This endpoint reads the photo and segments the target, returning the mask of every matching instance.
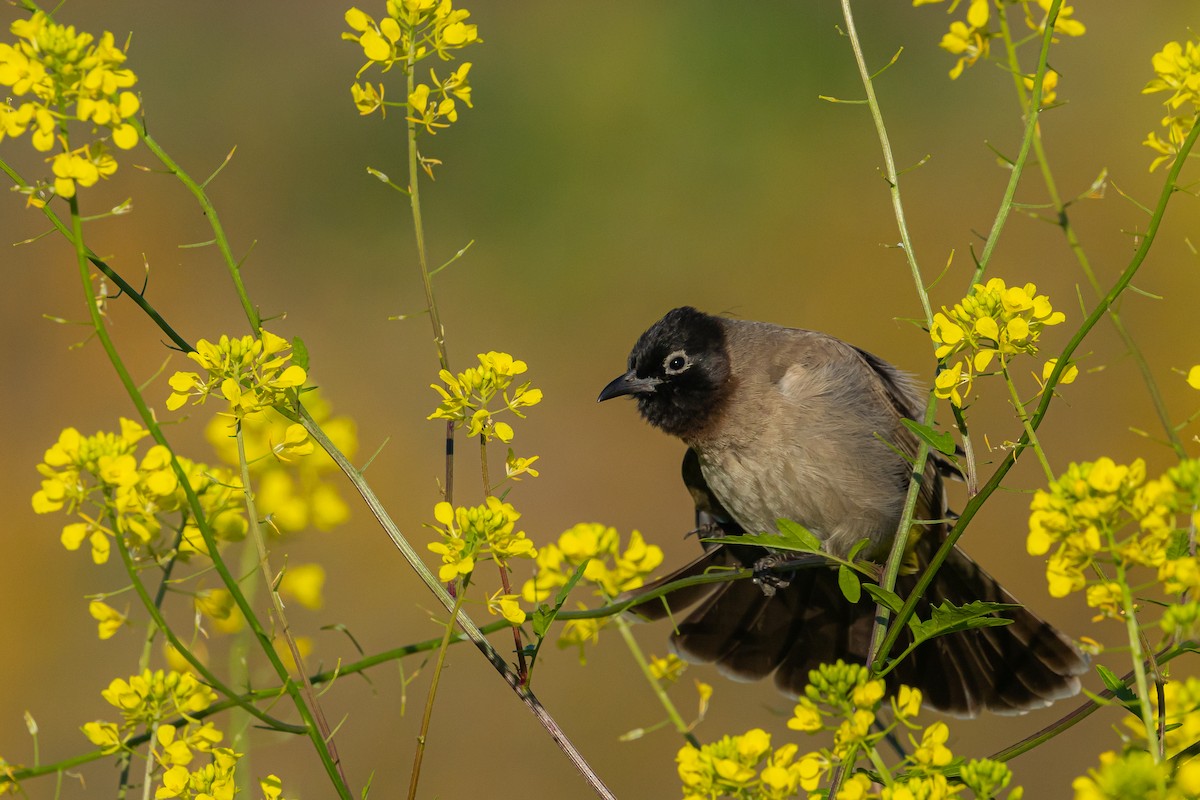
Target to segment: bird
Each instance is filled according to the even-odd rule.
[[[696,528],[705,534],[700,556],[642,589],[639,594],[714,568],[751,567],[759,578],[693,586],[632,607],[641,619],[658,619],[695,606],[671,633],[672,649],[688,662],[712,663],[727,677],[748,682],[774,675],[775,686],[792,697],[803,695],[811,671],[824,662],[866,663],[876,605],[867,597],[850,604],[839,587],[837,571],[823,558],[783,575],[763,568],[781,555],[756,545],[720,542],[721,537],[777,531],[778,520],[792,520],[816,535],[825,554],[845,559],[858,546],[857,558],[885,562],[899,525],[920,441],[901,420],[922,418],[925,394],[914,378],[864,350],[821,332],[708,314],[686,305],[670,311],[640,335],[628,358],[627,371],[604,386],[597,401],[632,395],[644,420],[686,444],[682,476],[695,505]],[[892,691],[902,684],[920,689],[925,705],[954,716],[973,717],[982,712],[1017,715],[1078,693],[1089,660],[1071,639],[1022,606],[1005,611],[1008,623],[959,631],[923,641],[886,676]],[[952,527],[943,479],[961,475],[955,463],[935,452],[927,460],[920,485],[909,554],[917,569],[901,571],[895,592],[906,598]],[[956,545],[918,603],[917,614],[927,620],[931,609],[947,601],[960,606],[976,600],[1017,605],[1015,598]],[[890,656],[907,646],[903,638]]]

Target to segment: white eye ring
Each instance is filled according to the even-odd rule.
[[[684,350],[677,350],[669,354],[663,361],[663,369],[665,374],[670,375],[677,375],[687,370],[692,364],[692,360]]]

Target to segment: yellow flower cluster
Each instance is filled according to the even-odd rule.
[[[733,798],[748,800],[771,800],[795,797],[800,788],[810,791],[816,787],[822,767],[814,753],[797,760],[798,748],[792,743],[772,750],[770,734],[758,727],[738,736],[725,736],[720,740],[698,748],[690,744],[684,746],[677,754],[678,773],[682,782],[684,800],[707,800],[711,798]]]
[[[311,526],[323,531],[331,530],[349,520],[350,511],[331,476],[341,474],[336,464],[323,449],[316,447],[301,425],[293,423],[278,415],[253,414],[240,420],[246,455],[254,485],[258,512],[269,520],[273,527],[284,533],[298,532]],[[349,416],[333,416],[330,404],[315,390],[304,395],[305,408],[343,454],[352,459],[358,448],[356,424]],[[222,461],[236,468],[239,463],[237,443],[226,416],[218,415],[212,418],[206,428],[206,437]]]
[[[228,748],[214,748],[211,752],[211,762],[191,771],[183,764],[176,764],[168,768],[161,777],[161,786],[155,791],[155,800],[233,800],[237,791],[236,767],[241,755]]]
[[[802,787],[811,792],[838,765],[851,770],[860,757],[874,753],[877,742],[891,735],[898,726],[921,732],[920,738],[909,735],[912,750],[879,792],[874,792],[870,781],[863,776],[853,776],[844,783],[837,797],[843,800],[915,800],[929,798],[947,798],[968,787],[979,797],[997,797],[1011,780],[1011,773],[1004,764],[986,759],[972,761],[964,765],[955,759],[947,744],[950,731],[944,722],[935,722],[924,728],[914,720],[921,708],[922,696],[918,689],[903,685],[890,700],[892,722],[885,727],[872,729],[887,693],[884,679],[872,678],[865,666],[838,661],[833,664],[824,664],[809,673],[809,681],[788,722],[789,728],[811,734],[833,731],[834,747],[807,754],[799,763],[810,765]],[[946,768],[962,766],[959,778],[963,785],[950,785],[946,775]],[[1009,793],[1010,800],[1018,800],[1022,792],[1018,788]]]
[[[140,674],[131,676],[128,680],[116,678],[100,694],[109,704],[120,710],[123,720],[122,728],[130,728],[140,725],[149,726],[175,716],[188,717],[206,709],[218,699],[216,693],[191,674],[160,670],[154,671],[147,669]],[[219,735],[214,741],[221,741]]]
[[[63,509],[78,520],[63,526],[61,541],[68,550],[77,550],[87,540],[95,564],[108,562],[112,537],[121,534],[130,547],[170,548],[179,529],[170,529],[170,542],[155,542],[162,530],[161,514],[178,511],[186,505],[185,493],[170,465],[170,451],[155,444],[138,461],[137,446],[148,432],[136,422],[121,418],[121,433],[100,432],[85,438],[74,428],[63,429],[57,442],[47,450],[37,469],[43,477],[40,488],[31,498],[35,513],[49,513]],[[239,540],[246,530],[245,516],[232,488],[234,477],[222,470],[178,458],[192,489],[197,493],[214,533],[223,540]],[[184,524],[179,550],[184,555],[205,549],[193,519]]]
[[[441,534],[442,541],[427,544],[430,550],[441,555],[443,564],[439,571],[439,578],[444,582],[471,575],[477,561],[489,556],[502,565],[510,558],[536,558],[537,551],[524,532],[515,530],[515,523],[521,516],[511,505],[489,495],[484,504],[470,508],[464,507],[453,508],[450,503],[442,502],[435,505],[434,516],[439,525],[431,526]]]
[[[594,594],[609,601],[622,592],[642,587],[647,576],[660,566],[663,560],[662,549],[655,545],[648,545],[638,530],[631,532],[627,545],[622,549],[620,535],[615,528],[597,523],[579,523],[562,533],[556,542],[541,547],[538,552],[535,575],[524,583],[521,594],[527,603],[541,603],[549,599],[568,583],[578,568],[586,564],[580,579],[594,586]],[[585,645],[597,643],[600,630],[608,624],[609,618],[571,620],[564,625],[557,642],[559,648],[578,647],[580,663],[586,663]]]
[[[232,800],[235,791],[234,768],[240,755],[227,748],[217,747],[225,736],[209,722],[200,723],[192,719],[193,715],[206,709],[217,699],[216,693],[188,673],[146,670],[128,680],[114,679],[102,694],[104,699],[121,711],[122,723],[96,721],[87,723],[81,728],[86,737],[108,755],[125,749],[125,743],[142,727],[153,730],[154,760],[161,769],[161,782],[154,795],[156,799],[175,798],[182,800]],[[193,770],[188,769],[198,753],[209,755],[210,762]],[[189,721],[183,725],[166,724],[165,720],[179,716]]]
[[[989,367],[998,355],[1001,369],[1006,369],[1012,357],[1021,354],[1036,354],[1042,329],[1063,322],[1066,315],[1054,310],[1047,296],[1037,294],[1035,284],[1008,287],[1001,278],[993,278],[985,284],[975,284],[972,292],[952,308],[944,307],[934,315],[930,335],[937,347],[934,355],[948,365],[936,377],[934,394],[959,406],[970,396],[974,380]],[[1062,375],[1061,382],[1069,383],[1078,372],[1072,367]],[[961,353],[964,357],[951,363],[951,359]]]
[[[385,17],[378,21],[355,6],[345,13],[345,20],[353,32],[343,33],[341,38],[359,43],[367,60],[358,73],[358,78],[373,65],[379,65],[385,73],[398,63],[406,74],[422,59],[435,54],[442,60],[451,60],[453,51],[481,42],[476,25],[468,22],[470,11],[453,8],[451,0],[387,0]],[[472,64],[467,61],[443,80],[431,69],[431,84],[417,83],[407,98],[409,120],[423,126],[431,134],[458,120],[456,99],[471,107],[471,89],[466,78]],[[386,111],[384,84],[356,83],[351,86],[352,98],[360,114],[366,116],[377,110]]]
[[[72,118],[110,131],[113,143],[123,150],[134,147],[139,139],[135,127],[127,121],[141,108],[137,95],[130,90],[138,80],[133,72],[123,66],[127,54],[115,45],[113,34],[106,32],[99,37],[53,21],[45,12],[37,11],[29,19],[14,21],[9,29],[18,38],[14,44],[0,43],[0,85],[9,87],[12,97],[0,105],[0,139],[19,136],[32,129],[32,145],[42,153],[51,150],[60,137],[64,149],[51,160],[56,194],[69,198],[75,195],[76,185],[89,187],[116,170],[116,162],[99,141],[73,149],[67,144],[66,123]],[[13,98],[24,98],[16,106]]]
[[[956,20],[951,23],[949,31],[940,42],[940,47],[959,58],[949,74],[951,79],[957,79],[967,67],[974,65],[981,58],[987,59],[989,51],[989,40],[998,34],[989,28],[992,0],[967,0],[967,12],[965,20]],[[1029,28],[1040,32],[1044,31],[1052,0],[1019,0]],[[1083,35],[1086,30],[1085,26],[1073,17],[1074,8],[1065,4],[1060,7],[1054,28],[1055,33],[1075,37]],[[1048,72],[1043,102],[1048,103],[1053,100]],[[913,7],[945,2],[945,0],[913,0]],[[962,0],[950,0],[948,13],[953,13],[962,4]],[[1035,12],[1034,7],[1040,10],[1040,14]]]
[[[1194,126],[1200,105],[1200,43],[1194,40],[1183,43],[1172,41],[1152,57],[1152,66],[1157,76],[1143,88],[1143,93],[1148,94],[1166,91],[1172,93],[1164,102],[1167,112],[1161,122],[1166,131],[1166,138],[1161,138],[1157,132],[1151,132],[1143,143],[1160,154],[1150,164],[1150,172],[1163,163],[1172,164],[1177,157],[1181,146]]]
[[[595,593],[605,599],[612,599],[622,592],[642,587],[645,578],[663,562],[662,549],[655,545],[648,545],[638,530],[631,532],[627,545],[621,550],[620,536],[615,528],[597,523],[579,523],[561,534],[557,542],[542,547],[537,557],[537,574],[525,583],[522,593],[528,602],[542,602],[567,583],[576,569],[586,562],[582,578],[596,587]]]
[[[196,350],[187,355],[205,371],[203,375],[193,372],[176,372],[169,380],[172,391],[166,403],[168,410],[178,410],[192,397],[194,403],[204,403],[211,394],[218,393],[229,403],[230,413],[239,418],[284,402],[291,391],[300,388],[308,378],[305,369],[292,361],[291,345],[285,339],[260,328],[260,337],[249,335],[232,339],[224,334],[216,344],[203,339],[196,343]]]
[[[515,377],[527,371],[527,364],[506,353],[491,351],[485,354],[477,354],[479,365],[455,375],[443,369],[438,373],[446,388],[431,383],[432,388],[442,397],[442,402],[427,419],[444,419],[454,421],[458,427],[466,427],[467,436],[481,435],[490,441],[494,437],[503,442],[511,441],[514,432],[510,424],[493,420],[493,414],[506,410],[524,419],[520,409],[535,405],[544,398],[540,389],[532,389],[529,381],[513,387]],[[493,411],[488,407],[498,396],[504,407]]]
[[[1156,570],[1158,580],[1169,595],[1200,589],[1200,562],[1186,551],[1186,528],[1200,520],[1194,510],[1200,481],[1200,461],[1186,460],[1155,480],[1147,480],[1144,462],[1139,459],[1128,465],[1118,465],[1106,456],[1095,461],[1072,465],[1046,490],[1037,491],[1031,504],[1027,550],[1034,557],[1051,553],[1046,566],[1050,595],[1060,597],[1086,588],[1087,603],[1109,618],[1121,615],[1122,585],[1108,579],[1088,584],[1084,571],[1094,563],[1113,563],[1124,569],[1140,566]],[[1193,602],[1168,607],[1163,624],[1169,633],[1178,625],[1194,624],[1198,610]],[[1181,527],[1177,518],[1181,514],[1188,515]]]
[[[1176,765],[1169,761],[1157,763],[1145,750],[1130,750],[1122,754],[1107,752],[1100,755],[1100,767],[1073,781],[1074,800],[1124,800],[1129,797],[1143,800],[1189,800],[1200,796],[1200,760],[1192,760]]]

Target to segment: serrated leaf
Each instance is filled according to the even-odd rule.
[[[788,549],[803,550],[811,552],[822,552],[820,539],[809,530],[797,522],[781,518],[775,521],[781,538],[785,541],[789,542],[791,546],[782,549]]]
[[[901,609],[903,605],[903,601],[896,593],[889,591],[878,585],[869,583],[862,584],[862,587],[877,603],[887,608],[894,613],[898,613]],[[910,623],[915,619],[915,616],[910,619]]]
[[[309,366],[309,352],[306,346],[300,337],[294,337],[292,341],[292,362],[307,371]]]
[[[534,611],[531,616],[531,620],[532,628],[536,638],[540,639],[544,637],[553,621],[556,616],[557,610],[542,602]]]
[[[936,430],[931,427],[907,418],[901,418],[902,424],[921,440],[927,444],[933,449],[945,455],[954,456],[956,451],[953,435],[949,432]]]
[[[1175,530],[1170,536],[1166,552],[1166,559],[1171,560],[1182,558],[1189,555],[1190,549],[1189,532],[1186,530]]]
[[[847,566],[843,564],[838,568],[838,581],[839,587],[844,597],[852,604],[857,604],[861,597],[862,585],[857,574]]]
[[[1100,664],[1096,664],[1096,670],[1105,686],[1128,711],[1135,716],[1140,717],[1140,710],[1136,692],[1119,677],[1108,668]]]
[[[975,628],[996,627],[1011,624],[1012,620],[992,615],[996,612],[1020,607],[1014,604],[1010,604],[976,601],[960,606],[955,606],[947,601],[932,609],[930,619],[916,624],[909,624],[914,636],[914,642],[918,643],[939,636]]]

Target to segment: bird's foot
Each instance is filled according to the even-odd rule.
[[[685,539],[694,536],[702,540],[721,537],[725,535],[723,527],[718,522],[708,522],[699,525],[684,535]]]
[[[790,579],[787,574],[776,571],[776,568],[787,563],[791,560],[786,555],[778,553],[769,553],[755,561],[753,568],[754,574],[753,580],[762,590],[767,597],[773,596],[777,591],[790,585]]]

